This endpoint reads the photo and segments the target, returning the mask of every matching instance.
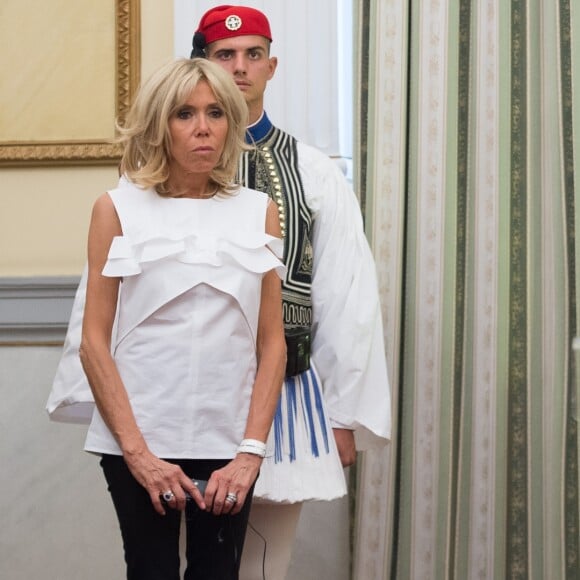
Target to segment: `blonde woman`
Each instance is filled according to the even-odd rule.
[[[88,277],[80,356],[96,405],[84,448],[101,456],[101,463],[119,520],[129,579],[179,579],[179,533],[181,512],[186,509],[188,562],[185,579],[237,579],[253,486],[259,472],[284,375],[285,344],[281,310],[280,276],[284,276],[277,209],[267,195],[233,184],[247,121],[247,105],[231,78],[215,64],[199,59],[180,59],[161,68],[142,87],[122,129],[124,151],[121,168],[124,178],[119,187],[99,197],[94,205],[88,239]]]

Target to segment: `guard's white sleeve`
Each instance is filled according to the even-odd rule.
[[[391,437],[391,402],[375,266],[373,257],[364,233],[361,214],[357,199],[344,176],[333,161],[317,150],[299,143],[299,165],[307,202],[314,215],[312,243],[314,260],[312,288],[313,312],[313,336],[312,359],[322,380],[325,400],[331,421],[354,430],[358,450],[385,443]]]
[[[91,389],[81,364],[79,355],[88,275],[88,267],[85,266],[75,297],[68,326],[63,349],[56,373],[46,406],[46,410],[53,421],[84,424],[90,423],[95,405]]]

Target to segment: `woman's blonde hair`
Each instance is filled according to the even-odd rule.
[[[154,187],[161,196],[174,196],[180,192],[170,192],[168,187],[171,140],[169,129],[169,119],[187,100],[200,81],[208,83],[228,119],[228,130],[222,156],[210,175],[210,184],[228,193],[236,191],[235,177],[240,155],[247,147],[244,140],[248,119],[248,109],[242,94],[228,73],[214,63],[200,58],[190,59],[180,58],[161,67],[142,85],[124,122],[118,128],[120,134],[119,141],[125,145],[120,170],[129,180],[144,188]]]

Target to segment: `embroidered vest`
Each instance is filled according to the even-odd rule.
[[[284,323],[287,339],[296,331],[310,331],[312,323],[312,309],[311,294],[313,255],[311,239],[312,219],[311,212],[306,203],[303,185],[298,168],[297,142],[295,138],[273,126],[264,112],[262,119],[248,130],[248,142],[254,144],[256,149],[243,154],[240,164],[238,177],[244,186],[267,193],[277,204],[284,243],[284,262],[287,267],[287,273],[282,285]]]

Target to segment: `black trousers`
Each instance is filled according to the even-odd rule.
[[[154,510],[147,492],[133,477],[121,456],[103,455],[101,463],[118,518],[122,535],[128,580],[180,580],[179,539],[181,512],[168,508],[164,517]],[[185,514],[186,526],[186,552],[187,564],[184,580],[237,580],[251,502],[251,492],[241,512],[234,516],[227,515],[219,516],[200,510],[193,501],[188,501]],[[213,471],[226,465],[229,460],[167,460],[179,465],[188,476],[201,480],[207,480]]]

